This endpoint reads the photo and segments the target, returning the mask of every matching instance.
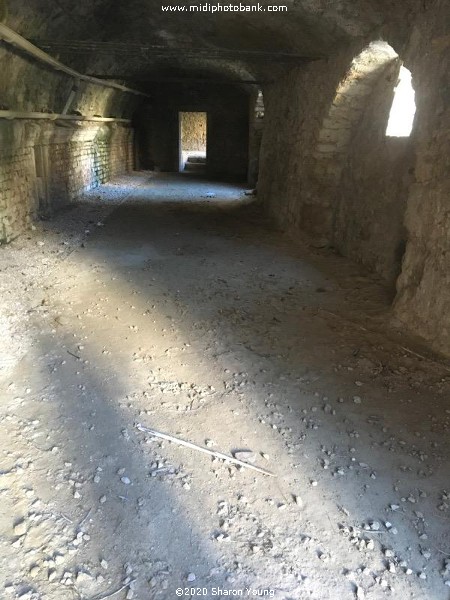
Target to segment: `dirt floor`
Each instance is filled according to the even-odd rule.
[[[237,186],[197,181],[185,176],[142,173],[123,178],[87,194],[83,201],[0,250],[2,347],[1,351],[0,598],[64,600],[209,598],[266,596],[286,600],[401,599],[449,600],[450,594],[450,479],[449,475],[450,367],[392,328],[388,308],[392,294],[329,249],[315,249],[272,232],[258,215],[258,205]],[[139,424],[236,457],[275,473],[273,477],[164,441],[135,427]]]

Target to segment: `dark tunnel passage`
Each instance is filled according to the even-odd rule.
[[[0,0],[0,497],[0,598],[28,600],[172,600],[177,597],[270,597],[282,600],[404,600],[448,600],[450,591],[450,480],[448,435],[450,428],[450,230],[449,135],[450,13],[444,0],[390,2],[386,0],[195,2]],[[145,427],[170,437],[172,441],[145,432]]]

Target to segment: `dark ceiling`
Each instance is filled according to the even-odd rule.
[[[291,64],[302,64],[306,61],[331,55],[341,46],[368,35],[383,26],[387,0],[262,0],[263,7],[273,4],[283,4],[289,8],[285,13],[254,12],[249,13],[163,12],[160,4],[183,4],[183,0],[65,0],[3,0],[7,5],[6,24],[63,62],[85,73],[143,83],[166,78],[203,78],[226,77],[237,80],[268,79]],[[205,4],[205,1],[184,0],[184,4]],[[240,0],[244,4],[258,4],[253,0]],[[208,0],[211,5],[218,0]]]

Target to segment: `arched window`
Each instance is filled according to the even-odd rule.
[[[415,101],[415,93],[412,84],[412,79],[411,72],[402,65],[399,72],[399,77],[397,85],[394,92],[394,97],[385,134],[389,137],[408,137],[411,133],[413,125],[416,108]]]
[[[380,40],[371,43],[357,56],[353,60],[345,76],[338,85],[334,98],[322,123],[314,156],[315,156],[318,175],[322,176],[325,168],[329,173],[339,177],[355,131],[366,108],[371,95],[378,85],[378,94],[383,86],[382,75],[387,74],[384,83],[384,93],[391,95],[394,91],[394,98],[388,121],[386,130],[384,123],[380,120],[381,136],[384,132],[387,137],[408,137],[412,129],[415,111],[414,92],[411,82],[411,73],[403,66],[397,53],[387,42]],[[397,84],[393,91],[393,85],[396,80]]]

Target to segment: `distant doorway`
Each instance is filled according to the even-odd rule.
[[[202,173],[206,172],[207,148],[207,112],[179,112],[179,172]]]

